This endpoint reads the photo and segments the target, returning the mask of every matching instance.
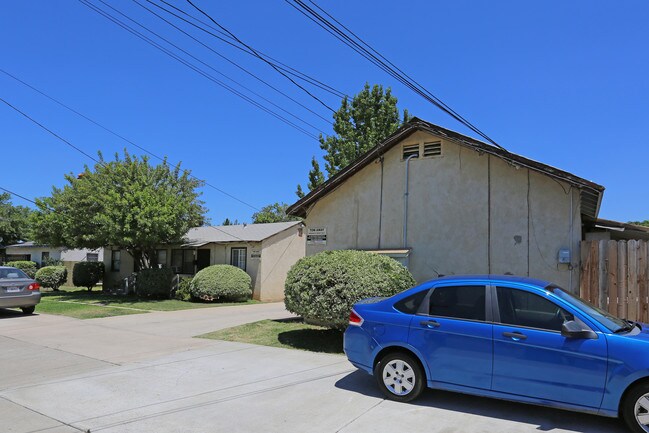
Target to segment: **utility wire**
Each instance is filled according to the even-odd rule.
[[[248,49],[257,57],[272,67],[276,71],[290,81],[295,85],[332,112],[335,113],[335,110],[309,91],[294,80],[279,68],[259,54],[256,50],[242,41],[225,27],[221,25],[208,14],[198,7],[190,0],[185,0],[199,12],[207,17],[211,21],[221,29],[227,33],[239,43]]]
[[[453,118],[488,141],[495,146],[506,152],[508,151],[496,142],[470,122],[406,74],[400,69],[368,44],[311,0],[308,1],[336,22],[343,30],[324,17],[301,0],[284,0],[290,5],[349,47],[388,74]]]
[[[8,72],[0,68],[0,72],[1,72],[29,88],[68,110],[125,142],[137,148],[151,156],[163,162],[165,159],[142,146],[135,143],[122,135],[107,127],[69,106],[33,86]],[[204,183],[207,186],[234,200],[239,202],[255,210],[259,210],[257,207],[242,200],[225,191],[206,181],[195,176],[190,173],[189,176]]]
[[[301,103],[282,91],[261,78],[217,51],[161,16],[154,11],[148,8],[136,0],[131,0],[135,3],[147,11],[204,47],[250,76],[254,78],[303,108],[320,118],[331,125],[334,125],[330,120],[322,116],[305,105]],[[232,79],[226,76],[227,78],[245,88],[252,93],[266,101],[300,121],[317,130],[324,135],[326,135],[326,133],[315,126],[294,115],[281,107]],[[139,25],[152,33],[154,32],[141,25]],[[156,35],[162,39],[157,33]],[[145,0],[150,3],[152,3],[148,0]]]
[[[16,107],[0,97],[0,101],[4,103],[17,112],[56,138],[92,160],[101,166],[106,167],[106,164],[102,161],[95,158],[90,155],[71,143],[42,124]],[[248,243],[247,241],[237,236],[227,232],[215,226],[207,226],[213,229],[235,238],[243,242]],[[37,204],[36,202],[23,196],[2,188],[2,190],[35,204]]]
[[[127,24],[86,0],[78,0],[83,4],[139,38],[163,52],[218,85],[222,87],[283,122],[313,139],[318,141],[318,137],[308,131],[246,95],[219,80],[166,48],[162,46],[143,34],[134,29]],[[143,26],[109,5],[106,5],[161,39],[178,50],[202,64],[220,74],[225,76],[213,67],[194,56],[190,53]],[[241,84],[237,83],[242,87],[254,93]],[[103,0],[99,0],[103,3],[106,4]]]
[[[197,18],[165,0],[160,0],[161,2],[177,11],[187,17],[201,24],[201,25],[196,24],[155,3],[150,0],[146,0],[147,2],[171,15],[229,45],[252,56],[257,57],[253,52],[231,41],[234,40],[231,36],[216,27],[209,24],[204,21]],[[282,62],[259,50],[256,50],[257,53],[273,63],[285,72],[305,81],[340,98],[349,97],[349,96],[327,84]],[[206,27],[222,35],[222,37],[205,29]]]
[[[24,196],[9,190],[2,187],[0,187],[0,191],[1,190],[12,195],[20,198],[33,204],[37,205],[37,203],[35,201]]]
[[[95,162],[100,164],[100,161],[94,157],[84,151],[67,140],[63,138],[27,114],[16,107],[1,97],[0,98],[0,102],[2,102],[23,116],[43,129],[67,145],[77,151],[81,153]]]

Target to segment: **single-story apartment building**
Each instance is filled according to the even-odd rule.
[[[104,258],[104,253],[103,249],[67,249],[63,247],[54,247],[47,245],[39,244],[33,241],[27,241],[20,243],[7,246],[2,261],[5,262],[24,260],[36,262],[39,267],[46,265],[48,261],[60,261],[68,270],[68,279],[66,285],[72,285],[72,271],[75,263],[86,261],[95,262],[103,262]]]
[[[161,245],[156,252],[156,262],[161,266],[171,267],[178,275],[189,276],[208,266],[216,264],[227,264],[239,267],[248,273],[252,280],[253,298],[262,301],[278,301],[284,299],[284,285],[287,273],[293,264],[305,255],[305,243],[303,239],[303,224],[299,221],[289,222],[196,227],[189,230],[183,243],[179,245]],[[117,284],[136,271],[132,257],[125,251],[106,247],[104,255],[105,271],[104,284]]]
[[[514,274],[550,280],[575,292],[579,286],[580,245],[583,220],[596,220],[605,187],[570,173],[510,152],[504,149],[414,117],[385,140],[374,147],[288,208],[287,214],[304,218],[306,234],[306,254],[311,255],[325,250],[346,249],[368,250],[393,257],[405,264],[419,283],[441,275],[464,274]]]
[[[50,260],[74,263],[82,261],[103,261],[103,249],[92,250],[88,249],[67,249],[63,247],[53,247],[36,243],[32,241],[27,241],[21,243],[10,245],[6,247],[4,260],[5,262],[25,260],[34,262],[41,266]]]

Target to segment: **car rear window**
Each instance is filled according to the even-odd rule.
[[[22,270],[15,268],[3,268],[5,269],[0,269],[0,280],[11,279],[29,279],[29,278]]]
[[[403,313],[410,314],[414,314],[418,311],[421,304],[429,290],[422,290],[422,291],[407,297],[401,300],[394,304],[394,308]]]

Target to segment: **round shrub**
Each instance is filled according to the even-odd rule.
[[[171,268],[152,268],[140,270],[137,274],[135,285],[135,292],[137,296],[146,298],[165,299],[169,299],[171,295],[172,285],[172,281],[175,275]]]
[[[238,301],[250,298],[252,294],[251,285],[251,277],[244,271],[237,267],[229,265],[213,265],[199,271],[192,280],[190,286],[191,295],[196,298],[207,301],[224,300]]]
[[[56,291],[58,291],[59,287],[64,284],[67,280],[68,273],[67,269],[63,266],[45,266],[37,271],[35,275],[35,279],[42,287],[51,288]]]
[[[73,285],[77,287],[86,287],[89,291],[102,280],[104,273],[104,262],[77,262],[73,268]]]
[[[343,328],[347,325],[350,311],[354,303],[362,299],[372,297],[389,297],[417,284],[408,269],[392,258],[364,251],[340,250],[342,251],[327,251],[301,259],[289,270],[285,284],[285,305],[287,310],[303,317],[305,321],[333,328]]]
[[[27,274],[30,278],[34,278],[38,269],[37,263],[30,261],[13,261],[5,263],[5,266],[14,267],[20,269]]]

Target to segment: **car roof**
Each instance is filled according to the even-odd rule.
[[[505,283],[514,283],[527,284],[537,286],[544,288],[552,284],[550,281],[537,279],[529,277],[506,275],[501,275],[485,274],[483,275],[452,275],[444,276],[431,280],[431,282],[436,282],[440,281],[451,282],[455,281],[459,282],[470,281],[482,281],[489,280],[492,284]]]

